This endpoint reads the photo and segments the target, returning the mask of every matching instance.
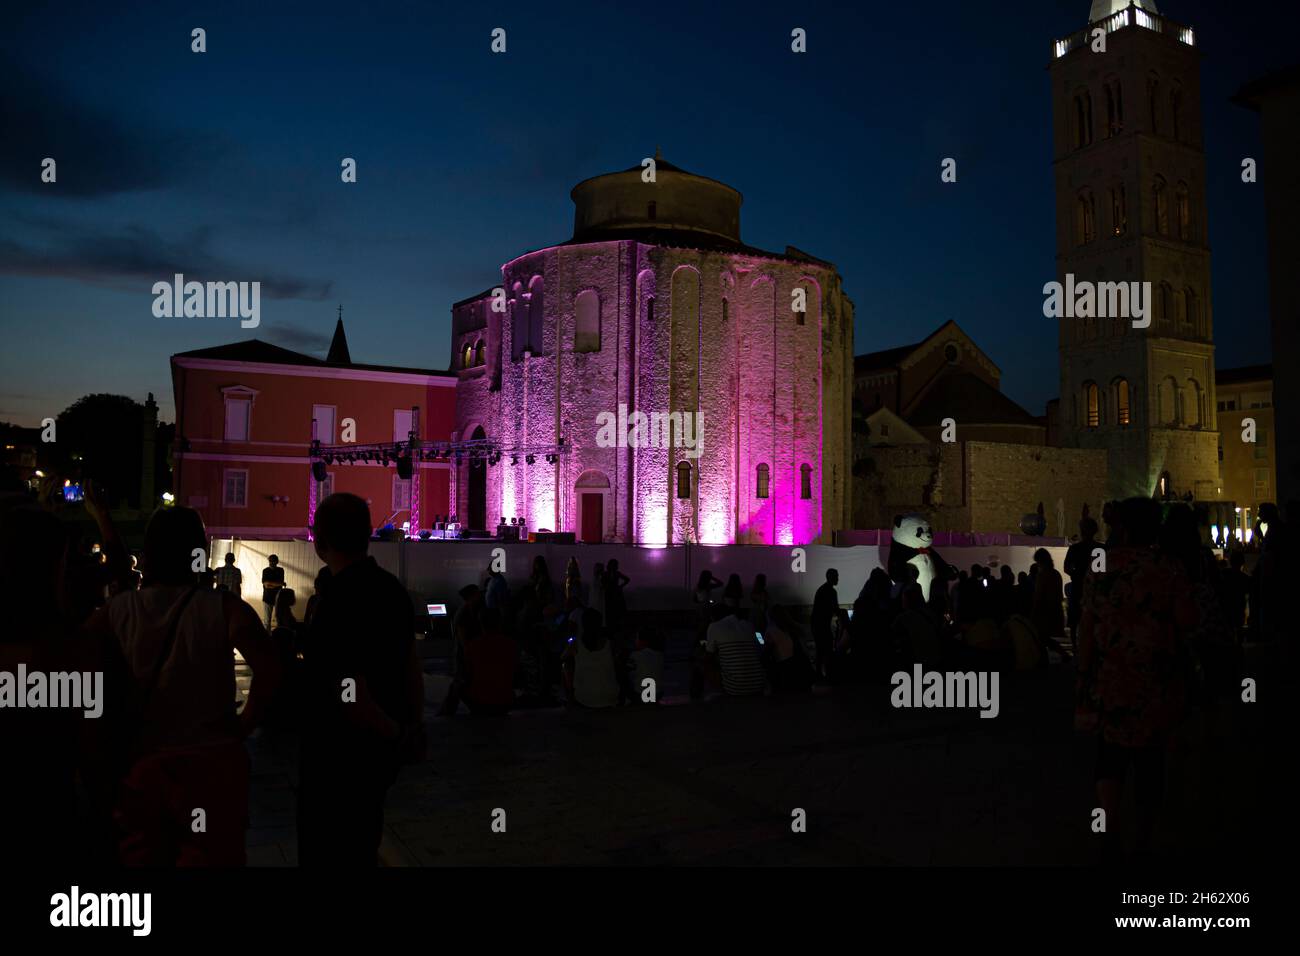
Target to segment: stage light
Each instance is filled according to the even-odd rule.
[[[400,479],[405,480],[410,480],[413,473],[412,461],[410,457],[399,457],[396,461],[397,474]]]
[[[317,482],[323,482],[327,480],[327,475],[325,463],[319,460],[312,463],[311,469],[313,477]]]

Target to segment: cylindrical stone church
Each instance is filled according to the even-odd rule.
[[[523,516],[530,530],[572,531],[582,542],[803,544],[824,542],[850,522],[850,403],[853,351],[853,306],[833,265],[792,248],[773,254],[741,242],[739,191],[656,158],[653,182],[644,166],[590,178],[574,187],[575,235],[562,244],[522,254],[501,267],[501,285],[453,305],[452,369],[458,370],[456,440],[490,439],[504,451],[499,461],[463,461],[456,467],[453,494],[457,516],[471,528],[494,531],[501,521]]]

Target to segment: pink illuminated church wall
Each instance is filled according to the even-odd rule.
[[[661,545],[686,543],[795,545],[824,542],[849,523],[849,414],[853,311],[832,265],[788,249],[786,254],[765,253],[716,236],[700,240],[682,231],[606,231],[518,257],[500,269],[506,311],[492,311],[492,290],[453,306],[453,368],[458,369],[457,436],[465,440],[481,433],[508,448],[566,447],[555,463],[506,454],[497,465],[457,468],[455,498],[461,520],[493,530],[501,519],[524,516],[531,530],[573,531],[579,540]],[[688,427],[684,434],[655,434],[649,447],[633,447],[610,427],[601,435],[602,414],[621,421],[637,413],[677,416]],[[736,228],[740,195],[720,184],[681,172],[693,190],[713,189],[724,200],[734,195]],[[796,288],[807,304],[802,315],[792,309]],[[601,178],[575,188],[598,194]],[[629,174],[609,174],[627,193]],[[625,225],[627,201],[620,193],[620,225]],[[660,188],[673,186],[673,177],[660,173]],[[600,217],[598,210],[582,212],[584,223]]]

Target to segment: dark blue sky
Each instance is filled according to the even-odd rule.
[[[292,4],[39,4],[11,5],[0,52],[0,419],[34,424],[87,392],[156,393],[165,419],[172,417],[169,354],[254,336],[304,351],[323,352],[341,302],[354,361],[443,368],[449,359],[449,305],[498,281],[501,262],[572,234],[571,186],[590,175],[634,165],[660,145],[666,159],[743,191],[742,232],[748,244],[779,250],[790,243],[836,263],[857,309],[857,353],[918,341],[947,319],[956,319],[1003,369],[1003,389],[1036,414],[1057,390],[1056,325],[1041,316],[1041,286],[1055,274],[1048,64],[1051,40],[1085,25],[1089,0],[983,3],[604,3],[578,4]],[[1296,61],[1297,8],[1167,0],[1160,11],[1196,28],[1201,48],[1216,335],[1220,367],[1268,360],[1263,188],[1239,183],[1240,157],[1259,156],[1258,119],[1227,100],[1247,79]],[[195,278],[262,281],[261,327],[243,331],[235,319],[157,319],[150,288],[177,270]],[[958,158],[959,184],[939,183],[939,160]],[[44,156],[58,159],[58,185],[38,182]],[[807,29],[809,53],[790,54],[790,30]],[[358,160],[358,184],[340,183],[340,160]],[[507,54],[489,53],[491,29],[508,30]],[[191,28],[207,29],[208,53],[190,53]]]

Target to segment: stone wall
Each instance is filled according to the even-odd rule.
[[[1105,450],[1052,448],[1043,446],[970,441],[961,443],[917,445],[872,449],[854,482],[854,525],[858,528],[890,527],[895,514],[913,511],[927,514],[938,531],[1018,532],[1021,518],[1043,502],[1048,535],[1066,537],[1075,533],[1083,504],[1089,504],[1092,515],[1100,517],[1107,481],[1107,456]]]

